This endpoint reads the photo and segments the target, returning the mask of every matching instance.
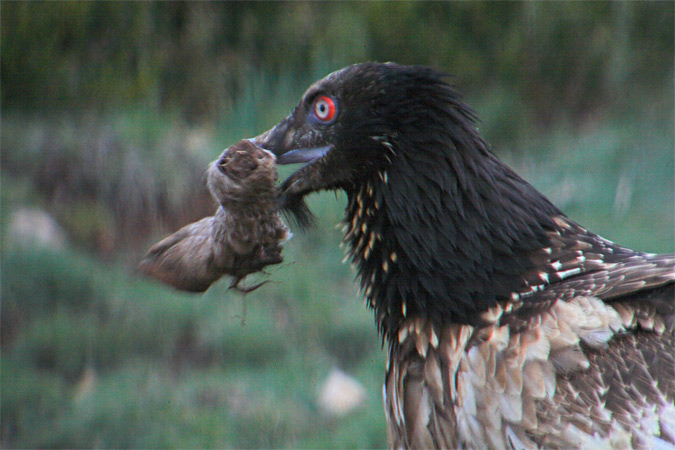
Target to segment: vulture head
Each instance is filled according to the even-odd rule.
[[[365,294],[385,333],[397,327],[406,315],[412,313],[437,320],[477,324],[480,314],[526,283],[526,272],[534,267],[530,252],[547,246],[547,232],[555,227],[554,216],[561,214],[548,200],[492,155],[477,130],[474,113],[462,102],[459,94],[447,81],[447,76],[431,68],[383,63],[364,63],[347,67],[329,75],[310,86],[290,115],[273,128],[250,141],[275,154],[278,164],[304,164],[280,185],[281,205],[305,224],[312,218],[302,199],[314,191],[342,189],[347,193],[348,202],[345,220],[345,236]]]
[[[391,63],[364,63],[347,67],[329,75],[310,86],[290,115],[270,130],[253,139],[254,143],[276,154],[278,164],[302,163],[306,164],[282,184],[282,206],[297,216],[302,223],[309,217],[301,199],[310,192],[328,189],[342,189],[350,193],[370,178],[384,173],[399,149],[419,153],[407,157],[426,159],[430,140],[439,139],[444,132],[454,133],[441,128],[460,128],[461,132],[455,134],[479,140],[473,125],[473,113],[460,102],[458,94],[445,81],[446,76],[427,67],[403,66]]]

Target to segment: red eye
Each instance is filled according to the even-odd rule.
[[[336,115],[336,107],[335,103],[333,99],[327,96],[320,96],[315,100],[314,105],[314,114],[320,121],[324,122],[328,122],[334,119]]]

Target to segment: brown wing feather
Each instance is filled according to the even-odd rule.
[[[584,229],[577,224],[561,216],[554,219],[559,227],[550,233],[551,247],[532,252],[531,258],[538,268],[524,275],[525,288],[512,294],[512,306],[501,319],[501,323],[517,328],[525,328],[543,312],[550,308],[556,301],[569,301],[578,296],[593,296],[605,301],[611,302],[635,294],[635,301],[650,302],[650,297],[644,293],[675,282],[675,254],[650,254],[637,252],[617,245]]]
[[[568,301],[559,301],[529,321],[527,329],[499,323],[508,308],[496,307],[483,316],[494,324],[480,328],[454,324],[441,327],[410,318],[400,329],[397,342],[391,344],[385,394],[385,402],[392,445],[396,448],[434,447],[439,448],[527,448],[596,446],[649,448],[659,445],[675,445],[675,359],[672,352],[675,344],[673,287],[672,283],[653,289],[640,291],[605,302],[593,296],[577,296]]]

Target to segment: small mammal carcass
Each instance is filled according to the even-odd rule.
[[[234,276],[232,287],[246,291],[258,288],[260,284],[247,288],[239,288],[239,282],[249,274],[260,271],[266,266],[282,262],[282,243],[290,237],[289,229],[282,220],[278,210],[275,184],[277,177],[275,155],[246,140],[242,140],[224,151],[220,158],[211,164],[207,172],[207,185],[211,194],[220,205],[214,216],[204,218],[186,226],[151,247],[139,267],[142,273],[181,290],[202,292],[224,275]]]

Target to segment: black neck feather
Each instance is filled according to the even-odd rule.
[[[547,247],[549,238],[547,233],[556,227],[553,217],[562,214],[548,200],[492,155],[478,135],[469,112],[457,109],[457,104],[436,105],[436,117],[426,121],[426,127],[403,130],[381,139],[380,143],[391,156],[381,168],[348,192],[345,241],[351,246],[351,256],[357,267],[362,287],[385,337],[396,331],[405,317],[418,316],[440,323],[456,322],[477,325],[480,313],[522,288],[528,271],[535,267],[529,256],[534,250]]]

